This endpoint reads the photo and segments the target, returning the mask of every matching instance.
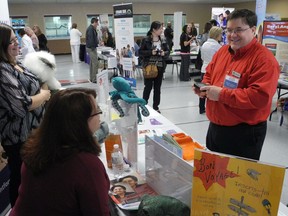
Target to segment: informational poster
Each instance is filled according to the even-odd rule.
[[[202,151],[195,148],[195,155],[193,177],[192,197],[191,216],[208,215],[222,216],[223,215],[240,215],[244,216],[253,215],[257,216],[272,215],[277,215],[279,206],[285,172],[285,167],[262,163],[258,161],[235,157],[230,155],[219,154],[214,152]]]
[[[268,48],[274,55],[282,67],[282,71],[284,72],[288,72],[288,22],[280,21],[264,21],[263,36],[263,40],[262,44]]]
[[[230,13],[234,11],[236,9],[234,8],[230,8],[218,7],[214,7],[212,8],[211,19],[215,19],[219,24],[220,27],[221,25],[222,20],[220,20],[225,17],[224,13],[225,15],[225,11],[229,10],[230,12]],[[221,19],[221,14],[222,14],[222,18]]]
[[[135,56],[134,41],[133,18],[133,10],[132,3],[128,3],[126,4],[121,4],[113,5],[114,13],[115,38],[116,51],[118,64],[120,69],[120,73],[123,77],[128,78],[134,78],[135,70],[136,69],[135,64],[133,60]],[[132,64],[128,63],[126,58],[130,58],[132,63]]]
[[[223,30],[222,36],[222,40],[221,44],[226,44],[228,43],[225,31],[227,27],[227,17],[229,14],[230,13],[234,11],[236,9],[232,8],[216,7],[214,7],[212,8],[211,19],[217,20],[217,26],[221,27]]]
[[[11,25],[9,15],[8,4],[8,0],[0,0],[0,6],[1,4],[0,11],[0,23],[7,24],[7,25]]]

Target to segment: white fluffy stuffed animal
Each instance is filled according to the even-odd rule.
[[[24,59],[23,64],[23,65],[39,78],[41,82],[45,83],[47,84],[49,89],[52,90],[58,90],[61,88],[61,84],[59,82],[55,77],[56,63],[54,55],[51,54],[45,51],[38,51],[40,52],[35,52],[27,54]]]

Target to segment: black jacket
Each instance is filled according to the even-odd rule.
[[[140,46],[139,53],[139,57],[142,64],[142,65],[146,65],[148,63],[151,56],[156,57],[152,55],[153,46],[152,48],[153,43],[152,40],[152,36],[148,36],[144,38],[143,38]],[[165,69],[166,64],[165,60],[169,55],[170,53],[166,40],[162,38],[159,35],[159,38],[161,42],[161,49],[164,51],[165,55],[163,56],[159,56],[159,60],[163,62],[163,66]]]
[[[91,48],[93,50],[97,47],[98,47],[99,42],[98,37],[98,35],[96,31],[92,25],[93,24],[90,24],[86,31],[86,46],[87,48]]]

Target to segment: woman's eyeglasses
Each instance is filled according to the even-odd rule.
[[[11,40],[10,39],[9,44],[15,45],[18,45],[19,43],[17,38],[15,38]]]
[[[100,115],[103,113],[102,110],[99,110],[99,111],[91,115],[90,114],[90,118],[95,116]]]

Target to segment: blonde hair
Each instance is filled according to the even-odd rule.
[[[24,27],[24,30],[26,34],[30,36],[34,34],[33,30],[28,26]]]
[[[218,36],[222,34],[223,31],[222,28],[215,26],[214,26],[210,29],[209,34],[209,38],[215,39],[216,40]]]

